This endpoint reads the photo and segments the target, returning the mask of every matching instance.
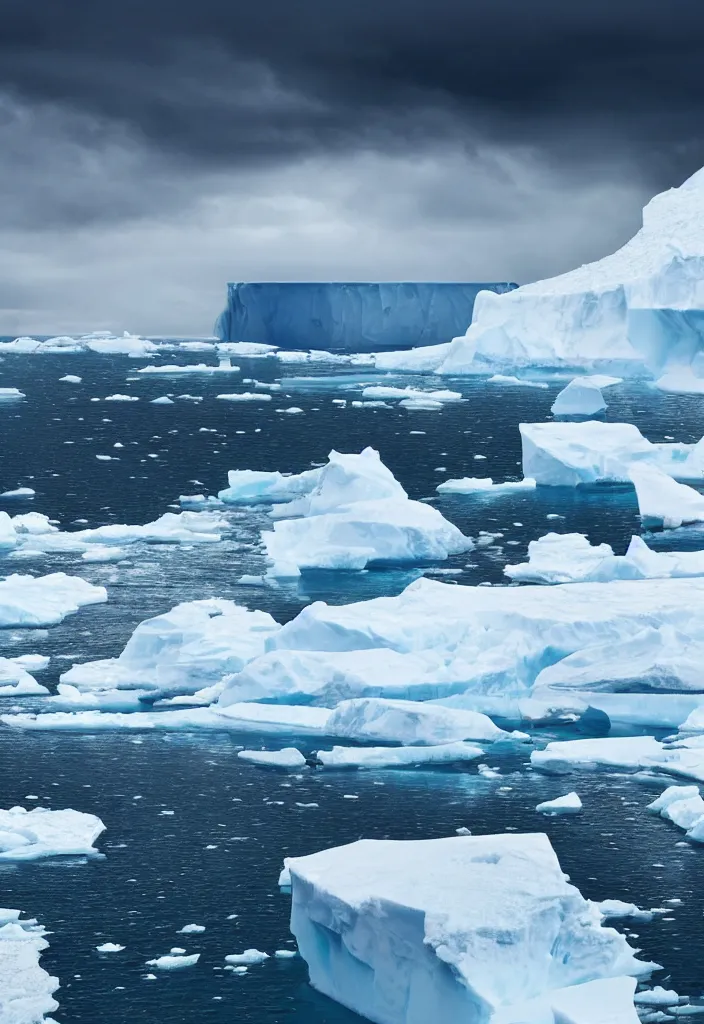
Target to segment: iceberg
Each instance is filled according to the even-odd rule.
[[[248,610],[228,600],[208,599],[179,604],[166,613],[144,621],[138,625],[119,657],[74,665],[61,676],[61,682],[85,691],[118,690],[141,690],[170,695],[194,693],[205,686],[220,682],[228,674],[241,670],[248,661],[264,652],[266,639],[280,627],[268,613]]]
[[[636,464],[630,468],[630,478],[634,485],[641,519],[647,524],[657,524],[666,529],[676,528],[684,524],[704,521],[704,497],[693,488],[672,479],[656,467]]]
[[[704,801],[700,794],[698,786],[673,786],[666,787],[664,792],[654,801],[647,806],[649,810],[672,822],[685,831],[688,837],[698,842],[704,842]]]
[[[275,510],[276,521],[272,532],[263,532],[262,538],[275,575],[296,575],[301,569],[316,567],[343,569],[363,569],[369,562],[382,561],[404,562],[443,559],[471,548],[473,543],[431,506],[411,500],[374,449],[366,448],[359,455],[331,452],[328,462],[314,479],[307,478],[312,488],[298,498]],[[282,519],[283,516],[303,516],[299,519]]]
[[[289,350],[314,349],[330,350],[333,354],[344,352],[373,352],[379,349],[394,349],[420,345],[433,345],[451,338],[471,322],[475,298],[481,290],[506,291],[516,287],[510,283],[487,284],[398,282],[381,283],[365,282],[240,282],[228,284],[227,307],[216,322],[215,333],[221,341],[253,343]]]
[[[39,964],[41,953],[49,947],[45,929],[34,920],[21,920],[20,910],[0,909],[0,1020],[5,1024],[39,1024],[44,1021],[53,1024],[47,1015],[58,1009],[58,1003],[52,996],[59,987],[59,980],[49,975]]]
[[[0,810],[0,862],[13,862],[30,861],[61,856],[74,856],[95,857],[99,855],[93,844],[97,838],[105,829],[103,822],[96,816],[70,809],[62,810],[51,810],[40,806],[28,811],[19,805],[8,810]]]
[[[581,800],[576,792],[572,791],[566,795],[550,800],[539,803],[535,809],[537,812],[550,815],[576,813],[582,810],[582,804]]]
[[[489,717],[474,711],[451,708],[415,701],[372,698],[360,698],[341,702],[329,717],[326,728],[329,735],[361,742],[397,743],[403,746],[433,746],[467,740],[490,744],[500,740],[528,740],[527,735],[520,733],[510,734],[494,725]]]
[[[111,355],[127,355],[134,358],[145,358],[159,351],[162,346],[150,341],[126,332],[121,336],[113,335],[109,332],[100,331],[76,337],[60,336],[43,340],[26,337],[21,337],[8,342],[0,342],[0,353],[31,354],[72,354],[89,352]]]
[[[554,415],[567,416],[592,416],[603,412],[607,407],[600,388],[588,379],[575,378],[558,394],[551,407],[551,411]]]
[[[36,694],[48,695],[49,690],[38,682],[26,669],[22,662],[22,658],[18,659],[10,659],[0,656],[0,696],[22,696]]]
[[[549,584],[587,582],[606,582],[610,580],[631,580],[673,577],[684,578],[704,575],[704,551],[654,552],[641,537],[633,536],[625,555],[617,557],[609,544],[591,545],[585,535],[550,533],[528,544],[528,562],[504,566],[504,572],[509,578],[523,582]]]
[[[625,937],[603,925],[599,910],[568,882],[546,835],[507,835],[407,841],[367,840],[284,861],[290,874],[292,897],[291,928],[308,969],[312,986],[367,1019],[382,1024],[461,1020],[473,1024],[553,1024],[557,1022],[638,1021],[633,1008],[634,977],[650,972],[655,966],[638,962]],[[620,1017],[607,1018],[588,985],[610,979],[623,994]],[[562,1012],[569,1004],[583,1008],[579,1016]],[[585,1005],[597,1015],[586,1015]],[[603,998],[611,990],[598,990]]]
[[[597,364],[619,366],[619,372],[642,372],[646,366],[656,376],[697,366],[697,359],[704,346],[704,238],[701,227],[704,187],[704,171],[699,171],[681,186],[655,196],[644,209],[642,229],[624,246],[613,254],[559,276],[528,284],[502,295],[483,290],[476,296],[471,323],[464,336],[427,352],[425,368],[444,374],[464,374],[530,366],[582,368]],[[412,368],[414,353],[394,353],[397,368]]]
[[[91,584],[79,577],[58,573],[41,577],[34,577],[26,575],[11,575],[0,582],[0,627],[38,627],[56,625],[68,616],[75,613],[82,607],[107,601],[107,592],[104,587]]]
[[[700,448],[701,444],[653,443],[644,438],[636,426],[625,423],[605,423],[600,421],[536,423],[519,425],[522,443],[522,464],[524,476],[534,478],[538,485],[559,486],[574,486],[610,482],[631,483],[632,470],[646,463],[677,480],[704,480],[704,451]]]

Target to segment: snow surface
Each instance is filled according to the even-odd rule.
[[[538,485],[571,486],[609,482],[630,482],[633,469],[646,463],[675,479],[696,481],[704,478],[704,449],[701,441],[696,444],[652,443],[643,437],[636,425],[625,423],[606,423],[598,421],[519,424],[522,443],[522,464],[524,476],[535,479]]]
[[[315,988],[370,1020],[385,1024],[427,1021],[505,1022],[571,1020],[567,1015],[552,1017],[519,1014],[529,1000],[570,998],[563,990],[575,986],[574,1002],[583,999],[584,983],[645,973],[653,967],[638,962],[624,937],[603,925],[599,910],[568,883],[545,834],[471,837],[411,841],[367,840],[284,861],[291,878],[292,900],[291,928]],[[623,984],[632,1001],[633,981]]]
[[[104,823],[96,816],[70,809],[55,810],[39,807],[28,810],[19,805],[8,810],[0,810],[0,862],[15,861],[31,861],[59,856],[96,856],[97,852],[93,845],[98,836],[106,829]]]
[[[567,416],[591,416],[603,412],[607,407],[600,388],[587,379],[575,378],[558,394],[551,407],[551,411],[554,415]]]
[[[26,575],[11,575],[0,582],[0,627],[35,627],[55,625],[84,606],[107,602],[107,592],[104,587],[91,584],[79,577],[58,573],[41,577],[33,577]]]
[[[49,1023],[48,1015],[59,1007],[53,995],[59,986],[59,979],[50,976],[39,964],[41,954],[49,945],[45,929],[34,920],[21,920],[20,911],[0,908],[0,1023],[5,1024],[38,1024],[45,1020]]]

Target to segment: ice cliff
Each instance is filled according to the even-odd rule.
[[[239,341],[270,344],[286,349],[324,349],[334,351],[361,351],[434,345],[451,338],[471,322],[475,298],[480,291],[502,293],[517,287],[510,283],[369,283],[322,282],[318,283],[242,282],[228,284],[227,306],[216,323],[215,332],[222,341]]]
[[[465,335],[433,351],[387,354],[376,364],[382,368],[426,369],[446,374],[481,373],[498,367],[535,365],[576,367],[607,363],[636,368],[646,366],[656,376],[668,372],[668,381],[677,376],[679,390],[694,390],[685,380],[704,375],[704,225],[704,170],[699,171],[680,186],[655,196],[644,208],[642,227],[619,251],[557,277],[531,283],[503,295],[482,290],[474,306],[472,322]]]

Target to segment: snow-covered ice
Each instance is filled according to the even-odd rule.
[[[193,693],[205,686],[220,682],[226,675],[241,670],[249,660],[263,653],[267,638],[280,627],[268,613],[249,610],[230,601],[214,599],[181,603],[168,612],[139,624],[119,657],[74,665],[61,676],[61,681],[83,690],[140,689],[165,692],[170,695]]]
[[[535,810],[540,813],[550,815],[574,813],[581,811],[582,807],[582,803],[577,793],[573,791],[565,795],[554,799],[541,802],[536,806]]]
[[[216,395],[216,399],[232,402],[269,402],[273,399],[271,395],[260,392],[243,392],[241,393],[224,393]]]
[[[462,400],[461,392],[446,390],[422,391],[418,389],[409,387],[403,388],[381,385],[369,385],[362,390],[362,397],[366,399],[395,399],[410,400],[414,402],[432,402],[441,404],[454,403]]]
[[[575,378],[557,395],[551,407],[551,411],[554,415],[565,416],[591,416],[603,412],[607,407],[600,388],[588,379]]]
[[[297,748],[284,748],[276,751],[244,750],[238,752],[238,758],[257,765],[293,769],[304,767],[307,761]]]
[[[55,625],[84,606],[107,602],[107,592],[104,587],[91,584],[81,578],[60,573],[55,573],[41,577],[34,577],[26,575],[11,575],[0,582],[0,627],[35,627]]]
[[[704,479],[704,449],[700,448],[701,444],[653,443],[644,438],[636,426],[628,423],[607,423],[599,421],[565,422],[519,424],[522,443],[522,465],[524,476],[535,479],[539,486],[569,486],[612,482],[629,483],[633,468],[648,463],[674,479],[695,481]]]
[[[183,969],[195,965],[200,958],[200,953],[188,955],[169,954],[163,955],[157,958],[146,961],[147,966],[151,966],[164,971],[170,971]]]
[[[471,837],[411,841],[367,840],[284,861],[290,873],[292,892],[291,928],[315,988],[370,1020],[385,1024],[407,1024],[412,1021],[539,1022],[600,1020],[545,1012],[520,1015],[528,1000],[586,1000],[585,983],[646,973],[654,966],[639,963],[625,937],[603,925],[600,913],[567,881],[545,834]],[[623,983],[632,1003],[634,983],[629,978]],[[637,1021],[635,1014],[618,1021]]]
[[[106,942],[96,947],[96,951],[103,953],[122,952],[125,948],[125,946],[116,943]]]
[[[0,862],[13,861],[30,861],[59,856],[97,856],[98,852],[93,845],[98,836],[106,829],[104,823],[94,815],[70,809],[56,810],[40,807],[27,810],[19,805],[8,810],[0,810]]]
[[[484,748],[472,743],[462,742],[448,742],[433,746],[365,747],[334,746],[331,750],[319,750],[316,755],[325,768],[384,768],[405,767],[429,764],[443,764],[476,760],[485,754]]]
[[[544,750],[536,750],[531,753],[531,765],[546,771],[557,772],[568,770],[574,766],[621,768],[635,771],[644,766],[650,758],[657,758],[662,750],[662,744],[651,736],[628,736],[559,741],[550,742]]]
[[[0,401],[8,401],[25,398],[27,396],[20,390],[13,387],[2,387],[0,390]]]
[[[202,374],[235,373],[240,372],[240,367],[232,364],[229,356],[223,356],[217,365],[213,365],[200,363],[196,364],[180,364],[156,365],[149,364],[139,369],[139,374],[154,374],[172,376],[176,376],[184,374]]]
[[[698,786],[678,786],[674,785],[666,788],[662,794],[648,806],[649,810],[672,822],[686,832],[687,836],[695,841],[704,843],[704,801],[701,796]]]
[[[536,486],[536,480],[529,478],[517,481],[494,482],[492,478],[483,478],[465,477],[456,479],[449,479],[436,487],[437,493],[450,493],[463,494],[476,493],[493,495],[499,493],[512,492],[518,490],[533,490]]]
[[[428,746],[467,740],[490,744],[500,740],[522,740],[528,738],[523,734],[510,734],[496,726],[486,715],[473,711],[461,710],[420,702],[373,698],[360,698],[341,702],[331,714],[327,724],[328,735],[356,741]]]
[[[659,525],[666,529],[676,528],[684,524],[704,521],[704,496],[691,487],[675,481],[654,466],[636,464],[630,468],[629,476],[636,490],[639,512],[642,520],[649,525]]]
[[[39,964],[41,953],[49,947],[45,929],[34,920],[21,920],[20,911],[0,908],[0,1021],[4,1024],[39,1024],[45,1020],[52,1024],[47,1016],[59,1007],[53,995],[59,987],[59,980],[49,975]]]
[[[24,696],[34,694],[48,694],[49,690],[38,682],[26,669],[22,658],[16,659],[5,658],[0,656],[0,696]]]
[[[269,954],[258,950],[254,948],[250,948],[239,954],[230,954],[225,956],[225,960],[228,964],[239,965],[246,965],[248,966],[262,963],[269,958]]]

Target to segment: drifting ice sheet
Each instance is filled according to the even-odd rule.
[[[0,862],[13,861],[30,861],[59,856],[96,856],[97,852],[92,844],[105,829],[103,822],[96,816],[70,809],[64,810],[51,810],[41,807],[30,810],[19,806],[6,810],[0,810]]]
[[[80,578],[62,573],[55,573],[37,578],[25,575],[12,575],[0,582],[0,627],[35,627],[55,625],[84,606],[108,601],[105,587],[95,586]]]
[[[0,908],[0,1021],[4,1024],[38,1024],[46,1019],[49,1024],[48,1014],[59,1008],[53,994],[59,986],[58,979],[49,975],[39,964],[40,954],[50,945],[45,938],[45,929],[32,920],[20,920],[20,911]]]
[[[584,983],[644,973],[649,967],[637,962],[624,936],[602,925],[600,912],[568,883],[546,836],[538,834],[455,838],[418,841],[362,841],[299,858],[286,858],[292,886],[291,926],[314,987],[368,1019],[383,1024],[461,1020],[471,1024],[588,1020],[551,1012],[550,1000],[590,1001]],[[547,1000],[527,1014],[522,1013],[530,1000]],[[622,982],[632,1001],[633,981]],[[634,1015],[620,1017],[622,1022],[638,1020]]]

